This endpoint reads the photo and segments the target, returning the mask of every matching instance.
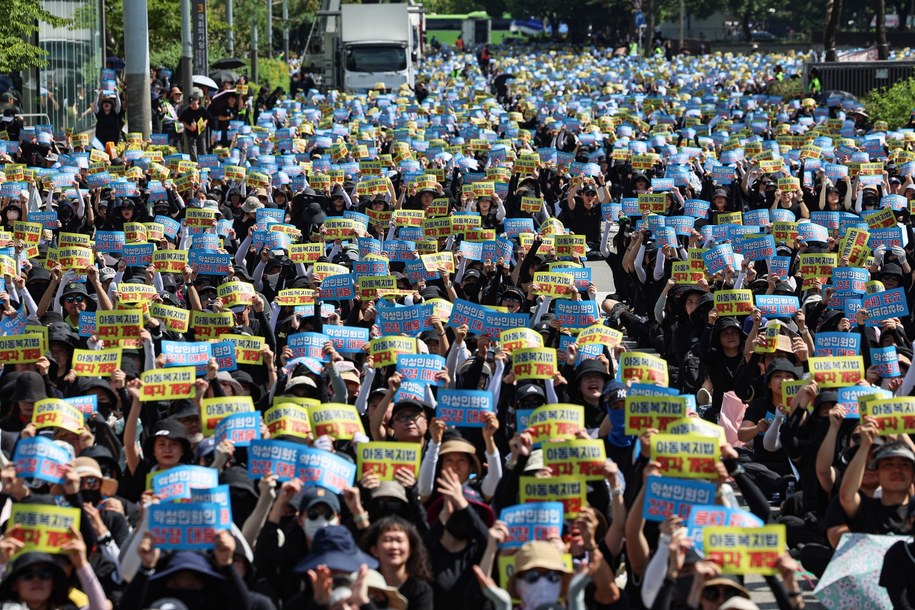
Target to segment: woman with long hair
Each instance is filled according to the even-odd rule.
[[[387,584],[397,588],[399,593],[406,599],[410,610],[433,610],[433,590],[429,582],[431,578],[430,563],[426,548],[416,527],[411,523],[397,516],[387,516],[374,523],[367,532],[364,539],[364,548],[379,561],[378,571],[383,575]]]

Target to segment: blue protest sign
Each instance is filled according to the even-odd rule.
[[[860,419],[859,404],[859,398],[866,396],[875,396],[882,399],[894,397],[891,391],[876,387],[855,385],[847,387],[838,388],[838,399],[837,404],[845,408],[845,419]]]
[[[153,252],[155,251],[155,245],[150,243],[145,244],[125,244],[123,247],[121,261],[128,266],[145,268],[151,264]]]
[[[798,237],[799,240],[809,242],[816,242],[827,243],[829,236],[829,230],[825,227],[819,225],[812,222],[804,222],[797,225]]]
[[[229,253],[223,253],[210,251],[195,249],[189,250],[188,263],[191,268],[199,274],[204,275],[226,275],[231,267],[231,257]]]
[[[436,417],[450,425],[457,427],[474,428],[483,427],[485,423],[484,414],[494,412],[492,393],[484,390],[440,390],[438,397],[438,402],[436,410]]]
[[[160,224],[164,227],[164,234],[170,238],[174,239],[177,235],[181,227],[181,223],[169,217],[161,215],[156,215],[153,222]]]
[[[292,350],[294,358],[304,357],[308,357],[323,363],[328,361],[324,353],[324,345],[331,340],[327,335],[321,333],[307,332],[290,335],[287,340],[287,346]]]
[[[791,295],[766,295],[760,294],[755,296],[755,304],[765,318],[789,318],[794,316],[800,307],[798,297]]]
[[[707,505],[713,503],[716,490],[715,484],[705,481],[681,479],[670,477],[649,476],[646,481],[643,516],[646,520],[661,522],[671,515],[678,516],[684,520],[689,517],[692,505]]]
[[[327,277],[323,279],[320,285],[320,289],[319,298],[330,300],[353,300],[355,296],[355,290],[353,276],[352,274],[340,274]]]
[[[887,378],[900,377],[901,375],[897,353],[895,345],[891,345],[883,348],[870,348],[870,356],[872,365],[875,366],[881,378]]]
[[[161,343],[161,353],[165,355],[166,360],[165,367],[175,367],[192,366],[196,367],[196,375],[202,375],[206,373],[206,365],[213,356],[212,351],[212,344],[208,342],[199,342],[167,341],[163,340]]]
[[[741,252],[746,260],[753,261],[759,261],[768,259],[775,256],[776,248],[775,240],[773,235],[762,235],[754,237],[750,236],[742,238],[739,243]]]
[[[26,479],[37,479],[54,484],[65,482],[67,466],[71,460],[69,452],[49,438],[42,436],[37,436],[29,438],[22,438],[17,442],[13,459],[18,477]]]
[[[188,465],[174,467],[164,471],[155,473],[151,476],[150,487],[158,498],[163,501],[181,499],[191,499],[191,489],[208,489],[218,485],[218,471],[212,468]]]
[[[866,296],[863,300],[863,306],[868,312],[869,320],[871,322],[894,318],[905,318],[909,313],[907,302],[905,294],[905,289],[901,287],[876,293]]]
[[[437,378],[445,367],[445,358],[439,355],[427,354],[399,354],[397,357],[396,372],[400,374],[403,379],[415,382],[439,386],[443,385],[443,380]]]
[[[59,229],[58,222],[58,215],[56,211],[48,211],[44,212],[30,212],[28,222],[37,222],[42,224],[43,229],[55,231]]]
[[[430,328],[428,320],[434,315],[434,307],[430,305],[414,305],[413,306],[379,309],[377,311],[376,324],[380,326],[383,336],[392,335],[404,335],[414,337],[424,330]]]
[[[705,526],[754,527],[761,527],[765,524],[760,518],[746,510],[737,508],[728,508],[716,505],[702,505],[698,504],[691,507],[690,513],[686,523],[687,535],[693,542],[697,552],[704,554],[703,536],[702,532]]]
[[[87,417],[98,411],[98,396],[94,395],[87,395],[85,396],[80,396],[64,398],[64,401],[74,406]]]
[[[323,327],[324,334],[330,338],[334,345],[335,350],[339,353],[358,353],[362,352],[364,347],[369,341],[369,329],[364,327],[354,327],[325,324]]]
[[[684,202],[684,213],[689,216],[699,219],[707,219],[710,206],[710,202],[708,201],[697,199],[689,199]]]
[[[230,529],[232,525],[232,517],[230,489],[228,484],[223,484],[211,489],[191,489],[191,503],[213,503],[219,506],[220,510],[217,528],[221,530],[226,529]]]
[[[598,303],[593,300],[578,301],[572,300],[556,300],[556,318],[563,327],[583,329],[596,323],[600,320],[600,311]]]
[[[211,348],[212,356],[217,362],[220,371],[225,371],[229,372],[237,370],[236,353],[234,343],[227,340],[225,341],[214,342],[210,344]]]
[[[517,237],[523,233],[535,233],[534,226],[532,218],[506,218],[504,221],[505,234],[510,238]]]
[[[729,264],[733,269],[734,263],[734,255],[733,250],[730,244],[721,244],[704,252],[702,256],[709,272],[712,275],[720,271],[724,271]]]
[[[867,269],[852,267],[838,267],[833,269],[832,278],[832,283],[835,293],[842,294],[854,294],[859,295],[865,293],[865,285],[870,279],[870,275]]]
[[[341,494],[354,484],[357,467],[355,463],[330,452],[305,446],[300,446],[295,476],[304,482],[306,487],[311,486],[322,487],[331,491],[336,494]]]
[[[509,534],[499,548],[519,548],[529,541],[544,541],[560,537],[562,532],[564,517],[564,506],[562,502],[535,502],[506,507],[500,512],[500,520],[507,523]]]
[[[100,252],[107,253],[117,253],[122,252],[126,241],[125,231],[97,231],[95,237],[96,247]]]
[[[219,526],[221,509],[217,503],[166,503],[149,506],[149,532],[156,547],[165,550],[205,550],[213,547]]]
[[[248,447],[252,440],[261,440],[261,417],[259,412],[249,412],[247,413],[236,413],[223,418],[216,427],[214,433],[216,445],[225,440],[231,440],[235,447]]]
[[[860,353],[861,335],[857,333],[843,332],[817,332],[815,338],[815,357],[834,356],[855,356]]]
[[[483,332],[484,325],[486,314],[486,309],[484,306],[461,299],[457,299],[454,303],[449,321],[449,325],[454,328],[457,328],[464,324],[468,324],[469,332],[474,333],[479,333]]]
[[[96,334],[97,330],[96,321],[96,313],[85,311],[84,312],[80,312],[78,333],[80,337],[90,337]]]
[[[787,256],[773,256],[768,263],[768,269],[771,274],[782,280],[787,280],[787,277],[791,261],[791,258]]]
[[[869,229],[868,245],[871,249],[875,249],[881,245],[885,246],[888,250],[894,247],[902,247],[906,244],[901,227],[897,227],[881,228],[877,228]]]

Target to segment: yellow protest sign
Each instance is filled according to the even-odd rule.
[[[511,352],[521,349],[528,348],[543,348],[543,339],[541,334],[529,328],[516,328],[507,330],[501,332],[499,338],[502,349]]]
[[[203,398],[201,401],[201,425],[203,435],[207,437],[212,436],[217,426],[224,418],[237,413],[253,412],[255,409],[251,396],[226,396],[224,397]]]
[[[638,435],[649,429],[655,429],[661,432],[666,432],[670,424],[686,416],[687,412],[686,397],[682,396],[656,395],[627,396],[625,400],[625,435]]]
[[[809,372],[820,388],[842,387],[855,385],[864,378],[863,358],[859,356],[830,356],[826,357],[812,357],[808,359]]]
[[[721,317],[738,316],[746,316],[752,314],[754,304],[752,291],[747,289],[739,290],[719,290],[714,293],[714,298],[715,308]]]
[[[262,337],[258,336],[254,336],[228,334],[220,336],[220,341],[227,340],[232,342],[235,347],[236,362],[239,364],[249,364],[258,365],[263,363],[263,356],[262,351],[264,342]]]
[[[638,195],[638,211],[641,213],[647,212],[651,213],[664,214],[667,209],[667,193],[645,193]]]
[[[133,283],[122,283],[118,285],[118,299],[119,303],[133,304],[140,303],[151,303],[158,295],[155,287],[150,285]]]
[[[668,424],[666,428],[666,433],[676,435],[687,435],[689,434],[703,436],[718,439],[719,444],[723,444],[727,442],[724,429],[723,427],[700,418],[687,416]]]
[[[578,335],[576,342],[578,345],[599,344],[605,345],[608,349],[612,349],[622,343],[624,336],[622,332],[608,327],[602,324],[595,324],[582,330]]]
[[[530,433],[535,446],[551,440],[569,440],[580,430],[584,428],[584,406],[561,403],[545,405],[534,409],[527,421],[526,431]]]
[[[122,348],[116,348],[101,350],[84,350],[78,349],[74,350],[73,361],[73,369],[78,377],[104,377],[109,376],[116,370],[120,368]]]
[[[857,228],[847,228],[845,235],[841,240],[838,253],[840,258],[845,258],[849,261],[849,265],[858,267],[863,266],[870,250],[868,246],[869,232],[865,230]]]
[[[378,367],[392,365],[396,365],[398,355],[403,354],[417,354],[416,339],[400,336],[389,336],[372,339],[370,342],[370,354],[373,359],[373,366]]]
[[[606,462],[606,452],[603,440],[590,440],[574,439],[576,440],[554,443],[546,443],[542,445],[543,462],[545,467],[550,469],[553,476],[572,476],[586,480],[603,480],[605,476],[604,469]]]
[[[140,377],[142,384],[140,395],[140,401],[155,401],[193,398],[195,391],[196,370],[194,366],[188,367],[177,367],[157,369],[142,372]]]
[[[793,245],[794,241],[798,238],[797,222],[778,221],[772,223],[772,233],[777,244],[786,244]]]
[[[799,262],[799,271],[804,279],[821,278],[828,278],[832,276],[832,271],[837,265],[837,254],[833,253],[825,254],[805,254],[799,254],[798,260]]]
[[[880,435],[897,434],[909,434],[915,431],[915,397],[904,396],[882,399],[873,399],[860,402],[860,411],[861,417],[867,416],[876,419],[878,431]]]
[[[185,212],[185,223],[187,227],[199,230],[203,230],[216,225],[216,210],[207,208],[187,208]]]
[[[422,227],[425,217],[425,213],[421,210],[396,209],[393,214],[393,222],[399,227]]]
[[[422,261],[424,268],[427,272],[433,273],[438,272],[441,267],[453,274],[455,267],[453,254],[449,251],[446,252],[440,252],[433,254],[424,254],[420,257]]]
[[[555,250],[557,258],[566,258],[583,257],[587,254],[586,235],[556,235],[554,241]]]
[[[417,443],[385,442],[372,441],[357,444],[357,481],[367,474],[374,474],[382,481],[391,481],[395,480],[394,476],[397,471],[406,470],[418,477],[421,459],[422,445]]]
[[[351,272],[347,267],[333,263],[317,262],[314,266],[312,272],[314,278],[318,281],[322,281],[327,277],[335,275],[347,274]]]
[[[164,231],[165,233],[164,225],[160,223],[148,222],[143,224],[146,230],[146,239],[150,242],[157,242],[164,239]]]
[[[29,258],[37,257],[39,253],[37,248],[43,228],[42,223],[37,223],[21,221],[14,221],[13,226],[15,239],[21,240],[26,247],[26,256]]]
[[[234,327],[234,318],[231,311],[226,311],[213,313],[194,310],[191,313],[191,319],[190,323],[193,331],[195,340],[201,341],[215,339],[219,336],[228,332]]]
[[[716,466],[720,457],[720,448],[718,439],[694,434],[681,435],[667,434],[652,435],[651,444],[651,460],[659,462],[661,466],[661,474],[675,477],[690,478],[704,478],[713,479],[718,477]]]
[[[153,253],[152,259],[152,263],[157,272],[166,273],[182,274],[185,268],[188,264],[188,251],[184,250],[158,250]]]
[[[543,206],[543,200],[539,197],[527,196],[521,198],[521,211],[528,213],[536,213],[540,212]]]
[[[147,240],[147,232],[146,227],[143,223],[133,222],[129,222],[124,224],[125,239],[126,243],[145,243]]]
[[[64,400],[55,398],[48,398],[36,402],[33,409],[31,422],[37,430],[54,427],[64,429],[78,434],[83,426],[84,417],[78,407]]]
[[[264,413],[264,422],[272,437],[283,436],[293,436],[299,438],[309,438],[312,434],[307,410],[305,404],[297,404],[288,397],[279,397],[282,402],[278,402]]]
[[[354,405],[339,403],[325,403],[318,406],[310,407],[308,412],[312,429],[316,437],[327,435],[332,437],[336,440],[352,440],[356,433],[365,434],[360,416]]]
[[[80,508],[63,507],[39,503],[24,504],[17,502],[12,505],[6,528],[7,535],[21,541],[25,544],[16,556],[29,552],[37,552],[57,554],[62,553],[62,546],[73,538],[72,529],[80,529]]]
[[[96,324],[98,339],[107,341],[124,340],[138,340],[142,329],[143,313],[141,309],[132,309],[128,310],[96,311]]]
[[[632,379],[645,383],[651,383],[665,387],[668,385],[668,373],[667,362],[661,358],[640,352],[624,352],[620,357],[621,378],[626,382]]]
[[[162,321],[167,329],[175,332],[184,333],[188,331],[191,313],[188,309],[155,303],[149,303],[149,310],[150,315]]]
[[[306,243],[304,244],[291,244],[289,251],[289,258],[294,263],[315,263],[323,255],[324,243]]]
[[[541,295],[556,298],[563,298],[568,296],[574,288],[574,275],[567,273],[557,273],[546,271],[539,271],[534,273],[533,282],[535,285],[535,293]]]
[[[562,502],[564,509],[564,519],[574,519],[587,504],[587,484],[583,478],[572,476],[555,476],[544,479],[531,476],[521,476],[519,487],[519,495],[521,503],[535,502],[556,501]]]
[[[316,291],[312,289],[304,288],[287,288],[280,291],[275,300],[276,304],[282,306],[292,306],[313,305],[315,301]]]
[[[90,248],[92,243],[89,235],[80,233],[69,233],[63,232],[59,234],[58,241],[58,248],[75,247]]]
[[[534,379],[552,379],[557,371],[557,353],[555,348],[537,348],[524,348],[514,350],[512,354],[512,364],[515,380]]]
[[[31,364],[36,362],[44,355],[43,344],[42,342],[43,338],[39,333],[27,332],[26,334],[20,335],[16,335],[0,336],[0,362],[7,364]]]
[[[83,247],[77,247],[61,247],[57,249],[57,259],[58,263],[64,271],[72,270],[81,272],[92,265],[93,257],[92,252],[89,248]]]
[[[724,574],[751,574],[774,575],[778,574],[777,566],[779,559],[786,551],[786,526],[782,524],[773,524],[760,527],[748,527],[706,526],[702,530],[705,558],[719,565]]]
[[[218,297],[221,298],[225,307],[231,307],[241,305],[250,305],[252,300],[255,296],[255,291],[253,285],[246,282],[238,281],[232,281],[221,284],[217,290]]]

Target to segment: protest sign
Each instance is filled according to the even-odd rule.
[[[482,390],[458,390],[443,390],[439,392],[436,413],[437,418],[452,426],[467,428],[479,428],[485,425],[487,413],[494,413],[493,397],[490,392]]]
[[[625,402],[625,434],[636,436],[649,429],[655,429],[661,432],[665,432],[669,424],[685,417],[687,413],[686,398],[681,396],[660,395],[644,396],[628,395]]]
[[[580,430],[584,428],[584,406],[559,403],[544,405],[533,410],[528,419],[525,431],[530,433],[535,447],[549,440],[567,440],[571,438]]]
[[[760,294],[755,296],[755,307],[760,310],[763,317],[770,318],[790,318],[796,315],[800,306],[798,298],[792,295],[766,295]]]
[[[240,412],[223,417],[216,426],[213,434],[217,445],[225,440],[231,441],[235,447],[249,447],[251,440],[261,440],[261,415],[256,412]]]
[[[168,330],[179,333],[187,333],[189,326],[191,312],[184,308],[165,305],[158,303],[150,303],[149,308],[150,315],[162,321]]]
[[[49,438],[42,436],[36,436],[29,438],[22,438],[17,442],[13,458],[17,477],[24,479],[35,479],[55,484],[66,482],[66,470],[71,459],[69,451],[59,445]]]
[[[113,348],[102,350],[84,350],[78,349],[74,350],[73,361],[73,369],[78,377],[100,377],[109,376],[116,370],[120,368],[122,348]]]
[[[30,332],[23,335],[0,336],[0,362],[7,364],[31,364],[37,362],[44,354],[42,335]]]
[[[194,367],[178,367],[174,368],[156,369],[141,372],[140,378],[143,385],[140,394],[140,401],[154,401],[190,398],[194,397],[196,375]]]
[[[162,340],[161,345],[161,352],[165,357],[165,368],[176,367],[194,367],[197,375],[205,374],[207,364],[212,357],[211,342],[194,342],[168,341]]]
[[[695,505],[710,504],[714,502],[716,490],[715,484],[708,482],[657,476],[649,476],[645,484],[645,494],[643,510],[643,518],[649,521],[661,522],[671,515],[677,516],[684,520],[688,519],[691,509]]]
[[[543,339],[541,334],[530,328],[515,328],[502,331],[499,336],[502,349],[511,353],[518,349],[529,348],[543,348]]]
[[[49,428],[60,428],[70,432],[79,433],[83,427],[84,417],[78,407],[64,400],[55,398],[47,398],[35,402],[32,413],[31,423],[38,430]]]
[[[905,288],[901,287],[870,294],[863,299],[863,307],[868,311],[868,317],[870,321],[879,321],[893,318],[897,318],[903,319],[909,315],[908,305],[905,293]]]
[[[322,329],[324,333],[332,342],[336,351],[342,354],[356,354],[362,352],[364,347],[369,341],[369,328],[331,325],[324,325]]]
[[[720,448],[718,439],[692,434],[686,435],[657,434],[651,438],[651,459],[660,463],[661,467],[661,473],[677,477],[690,478],[704,478],[713,479],[718,477],[716,465],[720,457]]]
[[[218,424],[225,418],[233,414],[254,412],[255,408],[251,396],[221,396],[223,397],[202,398],[201,403],[201,431],[205,437],[213,435]]]
[[[691,507],[689,517],[686,521],[687,534],[693,542],[696,549],[699,553],[704,553],[703,534],[704,528],[712,526],[743,527],[761,527],[765,524],[761,519],[747,510],[738,508],[729,508],[718,505],[704,505],[698,504]]]
[[[605,476],[604,469],[606,458],[604,440],[586,440],[576,439],[572,441],[543,443],[542,447],[544,467],[549,468],[554,476],[573,476],[588,480],[603,480]]]
[[[620,355],[618,378],[626,382],[634,378],[640,382],[651,383],[667,387],[668,383],[668,373],[667,362],[661,358],[640,352],[627,352]]]
[[[854,356],[860,353],[861,335],[857,333],[845,332],[817,332],[815,338],[815,357],[834,356]]]
[[[96,311],[97,334],[100,340],[114,341],[121,340],[131,340],[138,341],[143,323],[143,312],[139,309]]]
[[[592,325],[601,319],[601,314],[599,306],[597,302],[593,300],[585,300],[581,301],[569,300],[556,300],[556,318],[563,327],[571,329],[582,329]]]
[[[271,408],[264,412],[264,422],[269,432],[273,437],[284,435],[293,436],[299,438],[308,438],[311,434],[310,418],[304,405],[297,404],[288,397],[282,397],[282,402],[276,403]]]
[[[564,508],[562,502],[533,502],[502,508],[499,519],[508,526],[508,535],[500,545],[500,548],[519,548],[529,541],[554,539],[561,536],[564,519]]]
[[[537,285],[535,292],[539,295],[556,298],[568,296],[573,289],[574,281],[574,277],[568,273],[561,273],[538,271],[533,275],[533,283]]]
[[[406,470],[418,477],[421,458],[421,446],[414,443],[388,442],[380,442],[373,441],[361,443],[357,446],[357,457],[358,475],[360,479],[367,474],[373,474],[383,481],[392,481],[396,472],[400,470]]]
[[[318,406],[309,407],[308,412],[311,429],[316,437],[329,436],[337,440],[352,440],[356,434],[365,434],[361,418],[354,405],[339,403],[325,403]]]
[[[881,378],[887,378],[900,377],[901,375],[897,352],[895,344],[881,348],[870,348],[870,357],[872,366],[875,367]]]
[[[402,379],[423,384],[443,385],[440,375],[445,368],[445,358],[441,356],[432,354],[398,354],[397,359],[396,372],[400,374]]]
[[[773,575],[778,573],[777,563],[786,550],[786,526],[782,524],[773,524],[760,527],[750,528],[711,526],[703,528],[703,544],[706,558],[720,566],[724,574],[754,574]]]
[[[746,316],[752,314],[753,304],[753,294],[751,290],[743,289],[739,290],[719,290],[714,292],[714,300],[715,308],[721,317],[742,316]]]
[[[417,350],[416,347],[416,339],[405,337],[392,336],[378,338],[370,340],[370,354],[373,359],[374,366],[378,367],[382,366],[395,365],[400,354],[415,354]]]
[[[513,373],[516,380],[531,379],[552,379],[557,370],[557,354],[555,348],[523,348],[515,350],[512,354]]]
[[[261,365],[264,361],[263,349],[264,341],[263,337],[242,335],[226,334],[219,337],[220,341],[230,341],[235,347],[235,352],[236,362],[241,364]]]
[[[148,531],[156,548],[167,550],[203,550],[210,549],[214,546],[217,532],[220,524],[220,505],[215,503],[170,503],[166,504],[155,504],[149,507],[149,526]]]
[[[191,313],[191,319],[190,323],[195,339],[200,340],[209,340],[218,338],[221,335],[229,332],[234,325],[234,319],[231,311],[226,311],[213,313],[194,310]]]
[[[7,535],[24,543],[16,556],[30,552],[57,554],[62,552],[62,546],[73,538],[72,530],[79,530],[81,509],[57,506],[40,503],[23,503],[17,502],[12,504],[6,527]]]
[[[324,347],[326,343],[330,342],[330,338],[322,333],[308,332],[303,332],[290,335],[287,340],[287,346],[292,350],[294,358],[306,357],[311,358],[319,362],[326,362],[327,359],[324,353]]]
[[[520,481],[519,497],[522,504],[533,502],[537,503],[546,502],[560,502],[563,506],[565,519],[574,519],[587,504],[586,496],[587,490],[586,480],[572,476],[555,476],[545,479],[529,476],[521,476]]]
[[[148,486],[161,501],[184,500],[191,499],[191,489],[209,489],[218,485],[218,471],[212,468],[190,465],[181,465],[163,471],[150,474]]]
[[[845,356],[841,357],[813,357],[808,359],[809,372],[820,388],[844,387],[854,385],[864,378],[863,358],[859,356]]]
[[[871,386],[851,386],[838,389],[838,399],[837,404],[843,407],[845,411],[845,419],[860,419],[860,414],[859,405],[867,399],[884,399],[894,397],[891,391],[880,388],[876,388]]]
[[[909,434],[915,432],[915,397],[906,396],[902,397],[880,398],[859,402],[861,417],[871,417],[876,420],[877,428],[880,435],[897,434]]]

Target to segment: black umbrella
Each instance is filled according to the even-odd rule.
[[[225,82],[236,83],[240,76],[232,70],[226,69],[218,69],[210,73],[210,78],[220,85]]]
[[[211,64],[211,68],[214,70],[225,69],[229,69],[229,70],[245,66],[245,62],[238,58],[231,57],[221,59]]]
[[[124,70],[126,67],[124,60],[118,57],[114,56],[109,56],[106,60],[106,66],[111,69],[118,70],[116,71]]]

